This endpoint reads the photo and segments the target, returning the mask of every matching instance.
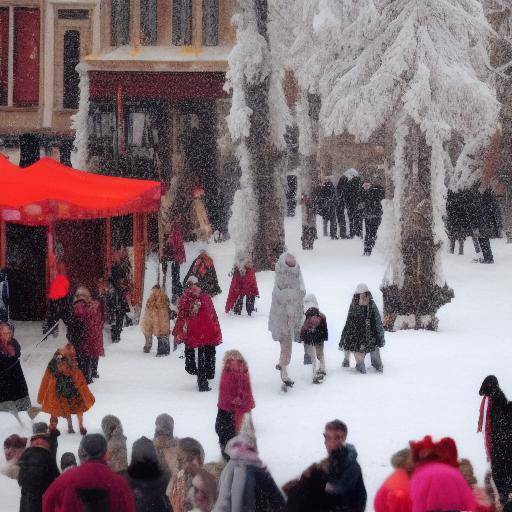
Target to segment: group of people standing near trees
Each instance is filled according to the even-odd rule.
[[[381,222],[383,213],[381,202],[385,196],[384,188],[368,179],[363,179],[355,169],[347,169],[340,178],[336,187],[328,176],[323,181],[316,194],[316,210],[323,219],[323,235],[332,237],[330,239],[363,237],[363,225],[364,227],[364,240],[363,255],[370,256],[377,240],[377,232]]]

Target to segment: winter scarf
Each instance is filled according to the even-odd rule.
[[[234,414],[235,430],[238,433],[241,427],[244,414],[251,411],[255,406],[249,375],[247,368],[240,369],[232,367],[232,360],[227,360],[222,372],[220,384],[218,407]]]
[[[484,432],[485,445],[487,458],[488,463],[490,461],[491,445],[490,432],[491,434],[491,421],[490,412],[492,405],[492,399],[488,396],[484,396],[481,401],[479,417],[478,424],[477,433]],[[484,415],[485,417],[485,427],[484,424]],[[487,408],[485,407],[487,401]]]

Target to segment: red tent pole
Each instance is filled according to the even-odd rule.
[[[134,283],[132,299],[133,305],[140,305],[142,301],[142,296],[144,256],[142,229],[143,225],[142,214],[137,213],[133,215],[133,237],[134,259]]]
[[[5,267],[6,263],[6,223],[4,220],[0,220],[0,268],[1,268]]]

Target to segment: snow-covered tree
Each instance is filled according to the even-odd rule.
[[[237,12],[231,20],[237,30],[237,40],[229,58],[226,88],[232,91],[232,107],[227,120],[232,139],[237,143],[237,154],[242,172],[240,189],[235,193],[232,215],[229,226],[230,233],[234,240],[238,254],[252,255],[257,270],[273,269],[278,257],[284,249],[284,197],[282,156],[286,146],[284,136],[289,119],[289,114],[282,88],[283,70],[278,64],[279,59],[273,59],[268,28],[268,0],[238,0]]]
[[[437,325],[436,311],[452,299],[453,293],[446,283],[441,267],[440,250],[444,236],[442,217],[445,205],[446,144],[455,133],[467,144],[490,137],[496,129],[498,105],[493,89],[488,83],[488,37],[490,28],[484,16],[481,4],[476,0],[363,0],[358,18],[343,31],[339,57],[324,81],[321,121],[327,134],[352,133],[359,141],[367,141],[376,130],[385,127],[394,131],[394,148],[392,174],[394,197],[387,205],[381,232],[387,239],[389,265],[383,282],[384,307],[388,327],[396,329],[407,328],[435,329]]]

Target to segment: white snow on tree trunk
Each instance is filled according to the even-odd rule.
[[[350,132],[360,141],[368,141],[374,132],[391,121],[395,123],[395,152],[392,173],[395,195],[393,204],[394,214],[385,213],[385,223],[392,222],[393,226],[383,226],[381,231],[391,245],[388,249],[388,255],[391,259],[385,282],[400,285],[401,266],[399,241],[401,228],[400,203],[405,167],[403,163],[403,121],[408,115],[420,126],[432,151],[431,161],[433,228],[435,243],[444,238],[442,219],[445,201],[445,154],[444,145],[454,133],[461,134],[466,145],[490,137],[496,129],[498,105],[489,75],[488,52],[487,43],[490,32],[481,4],[475,0],[364,0],[358,18],[341,31],[338,60],[327,72],[322,82],[323,99],[321,121],[326,135]],[[440,262],[436,267],[436,283],[443,280]]]
[[[72,166],[77,169],[87,170],[88,156],[88,139],[89,135],[88,130],[89,104],[89,80],[87,63],[79,63],[76,68],[79,74],[80,81],[79,83],[80,95],[78,112],[72,116],[71,128],[75,130],[75,135],[71,157]]]

